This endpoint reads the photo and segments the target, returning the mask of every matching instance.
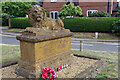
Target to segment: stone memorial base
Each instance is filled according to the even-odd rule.
[[[54,35],[52,34],[48,34],[44,36],[45,35],[35,36],[34,36],[30,34],[31,35],[24,33],[23,35],[19,36],[17,36],[17,39],[20,40],[21,57],[21,58],[18,62],[18,67],[17,65],[16,72],[17,74],[27,78],[40,78],[40,74],[42,69],[45,67],[49,67],[55,70],[56,71],[59,66],[67,64],[70,65],[72,62],[72,58],[71,43],[71,39],[72,33],[68,32],[64,32],[62,33],[55,33]]]

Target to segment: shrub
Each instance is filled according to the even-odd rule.
[[[75,18],[63,19],[63,20],[65,27],[65,28],[69,29],[73,32],[111,32],[112,28],[112,24],[115,20],[120,19],[120,18],[116,17],[73,17]]]
[[[90,17],[110,17],[109,13],[107,13],[103,11],[100,11],[93,13],[88,16]]]
[[[120,14],[120,5],[118,8],[118,14]]]
[[[19,17],[15,18],[11,18],[11,24],[12,28],[18,28],[25,29],[27,27],[32,27],[32,25],[30,25],[29,19],[24,17]]]
[[[46,16],[49,17],[49,12],[45,9],[44,9],[46,13]]]
[[[62,9],[61,7],[60,15],[65,16],[73,16],[82,15],[82,10],[79,6],[75,6],[71,3],[67,5],[63,5]]]
[[[14,17],[9,15],[10,14],[5,13],[1,13],[0,16],[1,19],[2,17],[2,26],[8,26],[8,18],[10,17]]]
[[[118,33],[116,34],[120,35],[120,19],[116,21],[112,24],[113,27],[112,32],[114,33]]]
[[[120,14],[115,14],[115,17],[120,17]]]

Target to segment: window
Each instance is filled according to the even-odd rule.
[[[57,2],[57,0],[51,0],[51,2]]]
[[[98,12],[98,10],[87,10],[87,16],[88,16],[92,13]]]
[[[58,11],[51,11],[50,14],[50,18],[54,19],[58,19],[58,14],[59,16]]]

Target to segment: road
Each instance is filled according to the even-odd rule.
[[[0,44],[4,44],[15,45],[19,45],[20,43],[18,39],[17,41],[15,36],[12,36],[0,35],[1,39],[2,37],[2,42],[0,42]]]
[[[97,42],[83,42],[83,50],[97,51],[101,51],[110,52],[118,52],[118,46],[119,48],[118,43],[111,43]],[[80,42],[78,41],[72,41],[71,45],[71,49],[75,50],[79,50],[80,48]]]
[[[118,43],[110,43],[96,42],[84,42],[83,45],[83,50],[97,51],[101,51],[110,52],[118,52],[118,46],[119,48]],[[1,35],[0,36],[2,38],[2,42],[0,42],[0,44],[14,45],[19,45],[20,44],[18,40],[17,41],[15,36]],[[72,39],[71,45],[71,49],[74,50],[79,50],[80,48],[80,42],[78,41],[73,41]]]

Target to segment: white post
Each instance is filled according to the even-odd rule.
[[[28,15],[26,13],[26,18],[28,18]]]
[[[95,37],[97,40],[98,36],[98,32],[95,32]]]

